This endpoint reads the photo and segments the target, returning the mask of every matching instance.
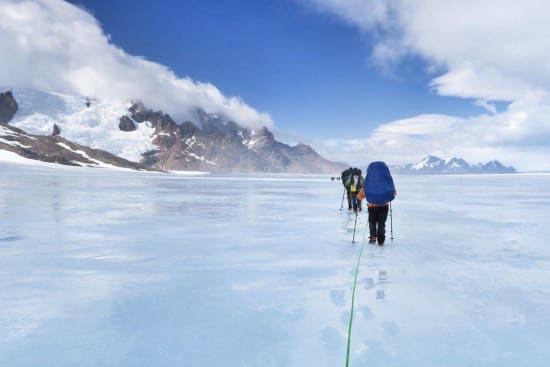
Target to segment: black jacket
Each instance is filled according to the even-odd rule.
[[[349,177],[353,174],[353,170],[351,167],[345,170],[341,173],[341,181],[344,186]]]

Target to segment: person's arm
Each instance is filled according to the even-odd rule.
[[[357,195],[357,199],[359,200],[361,200],[365,199],[365,194],[363,189],[362,187],[360,191]]]

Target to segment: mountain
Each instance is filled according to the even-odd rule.
[[[480,163],[473,165],[471,165],[463,159],[454,157],[444,160],[438,157],[429,155],[418,162],[414,164],[408,164],[400,166],[394,166],[391,168],[393,173],[400,174],[467,174],[500,173],[514,173],[517,171],[512,167],[506,167],[499,162],[494,160],[484,164]]]
[[[139,162],[149,167],[166,170],[194,170],[214,172],[280,172],[303,173],[338,173],[347,166],[326,160],[305,144],[291,146],[277,141],[271,131],[265,127],[254,129],[247,128],[222,116],[208,113],[200,109],[196,110],[194,122],[188,121],[177,123],[166,113],[149,109],[141,102],[127,103],[107,103],[81,96],[69,96],[26,89],[14,89],[12,96],[19,107],[8,123],[34,135],[49,135],[55,133],[71,141],[97,149],[101,149],[133,162]]]
[[[474,171],[474,172],[478,171],[482,173],[516,173],[516,172],[515,168],[511,167],[506,167],[496,160],[494,160],[484,164],[479,163],[479,164],[473,167]]]
[[[102,150],[92,149],[72,142],[59,136],[53,136],[30,135],[19,129],[4,124],[0,126],[0,152],[3,151],[14,153],[23,158],[45,162],[73,166],[80,166],[116,168],[125,168],[135,170],[156,170],[141,164],[129,161]]]
[[[169,170],[194,170],[216,172],[249,172],[332,173],[341,171],[345,165],[328,161],[320,156],[310,147],[304,144],[299,144],[293,147],[277,141],[271,131],[265,127],[254,129],[242,127],[237,123],[215,114],[210,114],[201,109],[196,109],[196,124],[188,121],[178,125],[168,114],[148,109],[141,103],[135,103],[129,109],[129,118],[137,124],[148,123],[154,128],[153,142],[156,148],[145,153],[143,162],[151,166]]]

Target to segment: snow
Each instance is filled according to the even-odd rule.
[[[0,143],[2,143],[13,146],[18,146],[24,148],[32,148],[29,146],[24,145],[17,141],[7,140],[0,137]]]
[[[16,133],[11,130],[7,129],[7,128],[0,125],[0,135],[5,136],[18,136],[20,135]]]
[[[422,160],[414,165],[412,167],[413,170],[420,170],[426,167],[430,167],[432,168],[440,165],[442,162],[439,158],[431,156],[427,156]]]
[[[84,151],[71,148],[70,146],[62,142],[59,142],[56,144],[70,151],[80,155],[84,158],[90,161],[99,166],[113,168],[117,168],[117,167],[92,158]],[[82,161],[77,163],[82,164]]]
[[[192,137],[182,139],[185,144],[190,148],[192,148],[195,144],[197,140],[198,139],[194,136],[190,136]]]
[[[366,224],[366,212],[358,215],[358,244],[351,244],[354,216],[346,210],[339,211],[343,187],[326,176],[292,175],[219,175],[183,176],[87,169],[56,170],[0,164],[0,366],[14,366],[72,366],[344,366],[353,274]],[[395,240],[383,248],[366,244],[361,262],[351,343],[351,366],[514,366],[546,366],[550,355],[547,345],[550,338],[550,252],[547,213],[550,202],[550,175],[394,176],[399,194],[392,207]]]
[[[178,175],[191,176],[206,175],[210,174],[209,172],[201,171],[183,171],[173,170],[168,172],[174,174]]]
[[[128,113],[128,104],[115,104],[92,100],[90,107],[86,107],[87,98],[83,96],[70,96],[57,93],[37,91],[32,89],[14,88],[13,93],[19,107],[17,112],[10,124],[21,129],[30,134],[45,135],[50,135],[53,130],[54,123],[60,127],[62,137],[88,147],[104,150],[132,161],[140,161],[141,154],[154,148],[152,141],[154,130],[149,122],[137,124],[137,130],[130,132],[121,131],[118,127],[121,117]]]
[[[194,153],[190,152],[188,152],[188,155],[195,158],[196,159],[200,160],[208,164],[214,165],[217,163],[208,160],[203,156],[199,156]]]
[[[10,151],[0,149],[0,169],[3,169],[0,172],[4,173],[4,167],[1,165],[4,163],[8,163],[26,165],[33,165],[47,167],[56,167],[60,165],[26,158]]]
[[[0,125],[0,142],[9,145],[14,146],[18,146],[24,148],[31,148],[28,146],[24,145],[17,141],[5,139],[1,137],[3,136],[5,137],[8,136],[17,137],[21,135]]]
[[[15,153],[0,149],[0,168],[2,168],[2,164],[13,164],[30,166],[45,167],[52,169],[50,174],[58,174],[59,170],[73,169],[76,167],[54,163],[46,162],[38,160],[26,158]],[[96,160],[88,156],[85,151],[77,150],[73,150],[68,146],[62,143],[57,143],[61,146],[65,145],[65,148],[71,150],[76,153],[81,155],[94,163],[93,168],[105,168],[114,171],[137,172],[129,168],[120,167]],[[85,167],[93,167],[88,164],[78,161],[72,161],[72,163],[80,165],[76,168],[81,170]]]
[[[257,144],[258,140],[254,139],[251,139],[244,142],[244,143],[247,147],[247,148],[251,149],[252,148]]]

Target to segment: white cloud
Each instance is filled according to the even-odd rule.
[[[428,69],[441,71],[429,85],[439,95],[473,99],[476,104],[487,109],[491,114],[459,119],[449,125],[453,117],[440,116],[436,125],[426,129],[426,115],[382,125],[368,138],[350,144],[361,144],[364,154],[379,154],[403,163],[409,155],[418,156],[425,153],[438,153],[444,155],[461,155],[474,161],[496,158],[512,163],[523,169],[549,169],[550,135],[550,38],[546,36],[550,20],[550,2],[534,0],[490,0],[481,2],[476,0],[389,0],[385,1],[367,0],[300,0],[315,4],[319,9],[336,15],[370,35],[375,42],[371,55],[372,61],[384,67],[395,65],[407,54],[419,56],[426,60]],[[511,102],[507,110],[498,114],[492,101],[504,101]],[[326,142],[323,146],[329,147],[334,143]],[[418,131],[411,137],[410,130]],[[441,128],[446,129],[445,134],[441,135]]]
[[[152,108],[161,109],[169,113],[178,121],[193,119],[195,107],[200,107],[209,112],[225,115],[247,126],[272,125],[272,120],[268,114],[258,112],[237,97],[226,97],[214,85],[178,77],[167,67],[127,53],[111,43],[94,17],[83,10],[61,0],[1,0],[0,5],[0,85],[25,87],[91,96],[106,100],[125,101],[140,99]]]
[[[484,162],[494,159],[523,170],[550,170],[550,146],[547,141],[550,134],[550,125],[547,120],[550,115],[550,95],[541,93],[537,93],[528,96],[520,101],[513,102],[505,112],[496,115],[484,114],[469,118],[459,118],[443,115],[421,115],[380,125],[369,137],[350,140],[331,140],[318,142],[316,146],[322,154],[338,160],[345,161],[358,165],[365,165],[368,161],[382,160],[395,164],[414,163],[426,155],[434,154],[444,158],[455,156],[462,157],[471,163]]]

